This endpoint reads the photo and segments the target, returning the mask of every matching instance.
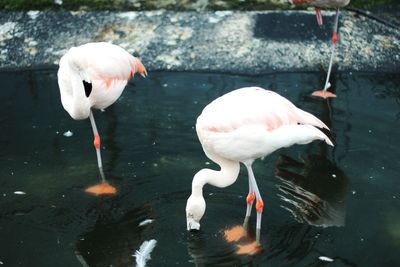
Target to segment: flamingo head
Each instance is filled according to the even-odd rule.
[[[200,230],[200,221],[203,216],[205,212],[206,206],[204,198],[202,196],[198,197],[192,195],[188,198],[186,208],[187,229],[188,231],[195,230]]]

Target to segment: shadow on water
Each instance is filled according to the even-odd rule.
[[[311,225],[324,227],[335,226],[345,226],[345,218],[346,198],[348,191],[348,186],[349,180],[340,169],[323,156],[315,155],[310,155],[300,161],[297,161],[287,156],[281,155],[277,161],[275,175],[282,181],[282,185],[277,185],[281,193],[279,196],[287,205],[281,206],[290,212],[298,222],[305,222]]]
[[[188,245],[187,247],[188,253],[192,259],[189,261],[195,265],[193,266],[239,266],[244,264],[243,260],[236,253],[236,248],[232,245],[228,243],[224,242],[222,236],[218,235],[218,239],[208,237],[201,231],[192,233],[194,232],[188,234]],[[247,261],[248,264],[251,261]]]
[[[399,116],[400,112],[399,97],[400,80],[398,74],[334,73],[332,89],[339,96],[335,100],[314,99],[308,95],[323,84],[325,73],[274,73],[257,76],[242,76],[222,74],[160,72],[152,73],[148,79],[136,79],[130,83],[117,103],[104,112],[96,111],[97,126],[104,138],[102,155],[107,177],[119,190],[119,194],[109,198],[98,198],[84,194],[83,189],[99,180],[89,121],[73,121],[63,109],[60,102],[55,70],[0,73],[0,122],[2,127],[0,133],[0,260],[6,266],[135,266],[134,254],[145,240],[158,240],[147,266],[326,266],[398,266],[398,232],[400,228],[398,181]],[[187,234],[184,210],[193,175],[203,167],[218,169],[204,154],[195,134],[194,124],[203,107],[217,97],[233,89],[254,85],[269,88],[285,96],[299,107],[314,114],[330,127],[336,146],[331,148],[320,142],[282,149],[254,164],[254,170],[265,204],[261,237],[263,251],[253,256],[238,254],[238,244],[226,242],[223,231],[243,222],[248,181],[243,167],[236,184],[223,189],[207,186],[203,189],[208,208],[202,222],[202,231]],[[251,220],[249,238],[254,238],[255,216]],[[334,259],[334,264],[320,260],[320,255]],[[68,129],[74,133],[72,137],[62,136]],[[152,222],[141,226],[146,219]]]

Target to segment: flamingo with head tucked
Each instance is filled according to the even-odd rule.
[[[330,61],[327,75],[324,87],[324,89],[313,92],[312,95],[317,96],[324,98],[336,97],[336,95],[328,91],[331,85],[329,81],[335,52],[338,39],[337,34],[338,36],[338,25],[340,10],[340,8],[347,6],[351,0],[289,0],[290,3],[295,4],[307,4],[315,6],[316,15],[319,26],[323,24],[323,21],[320,8],[332,8],[336,9],[336,13],[332,36],[331,53]]]
[[[311,114],[298,108],[288,100],[275,92],[256,87],[247,87],[230,92],[218,98],[205,107],[201,114],[197,119],[196,129],[199,140],[207,157],[219,165],[221,169],[218,171],[206,168],[201,170],[195,174],[192,183],[192,192],[187,201],[186,210],[187,230],[200,229],[200,221],[206,211],[206,205],[203,195],[203,185],[208,184],[222,188],[226,187],[234,183],[238,177],[241,161],[246,167],[248,172],[249,186],[249,192],[246,199],[247,203],[247,209],[243,227],[247,229],[253,203],[256,199],[257,222],[256,227],[256,244],[260,243],[261,217],[264,205],[252,168],[252,164],[255,159],[264,157],[278,149],[296,144],[306,144],[316,140],[323,140],[330,145],[333,145],[329,138],[317,128],[328,128],[324,123]]]
[[[105,176],[103,170],[100,149],[100,137],[95,122],[92,109],[104,109],[111,105],[119,98],[128,82],[137,72],[144,77],[147,75],[146,69],[139,59],[136,58],[119,46],[103,42],[89,43],[77,47],[73,47],[60,59],[58,74],[58,82],[60,90],[62,104],[64,108],[74,120],[83,120],[89,117],[94,135],[94,144],[97,155],[98,166],[100,173],[102,183],[87,189],[86,191],[95,194],[111,194],[116,192],[115,188],[106,182]]]

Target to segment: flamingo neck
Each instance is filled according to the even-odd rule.
[[[196,197],[203,197],[203,188],[205,184],[209,184],[218,187],[223,188],[229,186],[235,182],[238,176],[240,170],[240,166],[239,162],[227,160],[222,158],[217,158],[213,157],[213,160],[222,168],[218,171],[213,170],[205,168],[201,170],[197,173],[195,175],[192,182],[192,195]]]
[[[60,69],[58,74],[59,78],[59,83],[61,94],[61,100],[64,107],[68,112],[72,118],[77,119],[85,119],[89,117],[91,105],[89,98],[85,95],[85,91],[83,83],[84,79],[86,82],[91,81],[86,79],[82,78],[82,73],[85,73],[79,69],[77,65],[71,64],[74,62],[70,59],[70,55],[66,55],[66,58],[63,58],[60,64]]]

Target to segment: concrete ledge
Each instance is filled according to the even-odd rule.
[[[334,12],[323,12],[325,24],[322,28],[318,26],[313,12],[291,11],[237,12],[226,11],[201,13],[197,12],[150,11],[142,12],[46,12],[30,11],[28,12],[0,12],[0,68],[15,68],[58,64],[58,60],[70,47],[93,41],[108,41],[120,45],[129,51],[139,56],[149,70],[215,71],[254,74],[275,71],[315,71],[328,66],[330,38]],[[400,31],[368,18],[356,15],[351,12],[342,12],[340,20],[339,53],[336,58],[338,69],[342,71],[368,71],[391,72],[400,70]]]

